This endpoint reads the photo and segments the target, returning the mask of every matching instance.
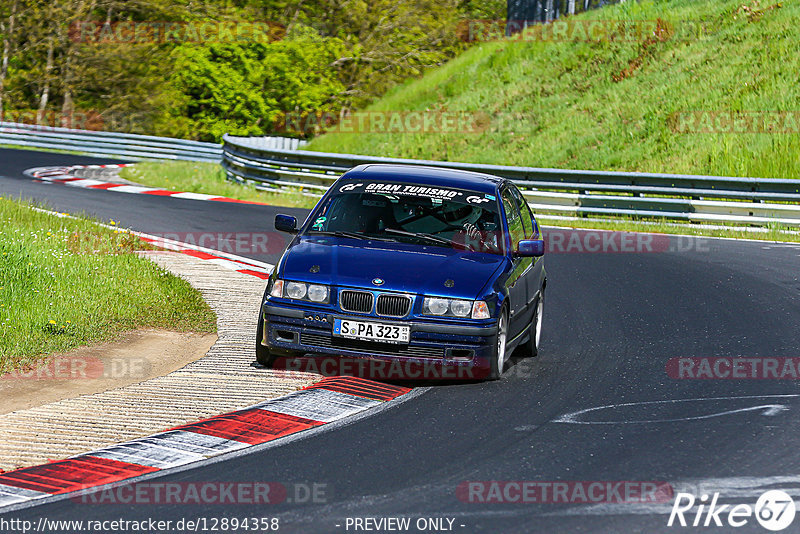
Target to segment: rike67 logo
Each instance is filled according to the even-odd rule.
[[[710,501],[707,494],[702,494],[698,500],[692,493],[677,493],[667,525],[671,526],[678,525],[683,527],[690,526],[696,527],[700,526],[707,527],[712,526],[741,527],[749,523],[754,518],[764,528],[771,531],[782,531],[791,525],[795,517],[796,511],[795,504],[791,496],[782,490],[770,490],[761,495],[754,506],[747,504],[718,504],[719,493],[714,493]]]

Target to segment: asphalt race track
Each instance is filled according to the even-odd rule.
[[[755,504],[762,492],[777,486],[800,498],[800,390],[796,379],[675,379],[666,373],[669,359],[691,357],[800,357],[800,246],[684,238],[675,250],[657,252],[611,252],[549,253],[546,258],[548,281],[542,349],[536,359],[516,359],[498,382],[424,384],[406,402],[345,424],[331,426],[193,469],[169,472],[150,482],[276,481],[292,489],[294,484],[318,484],[325,492],[314,502],[287,502],[261,506],[88,504],[67,499],[9,513],[8,517],[27,519],[154,519],[278,517],[281,532],[356,532],[348,519],[399,517],[453,519],[452,532],[647,532],[696,531],[696,527],[667,527],[673,495],[655,504],[558,502],[473,502],[463,490],[468,482],[495,481],[590,483],[594,481],[660,482],[676,491],[719,492],[719,502]],[[107,162],[85,157],[0,149],[0,195],[36,199],[60,211],[89,213],[144,232],[271,232],[275,212],[304,213],[300,210],[124,194],[39,183],[21,175],[23,170],[35,166]],[[766,532],[752,517],[744,528],[712,527],[710,531]],[[278,255],[262,254],[254,258],[274,263]]]

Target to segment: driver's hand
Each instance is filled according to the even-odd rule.
[[[469,237],[473,239],[480,239],[480,232],[478,228],[474,224],[470,223],[466,223],[462,226],[464,230]]]

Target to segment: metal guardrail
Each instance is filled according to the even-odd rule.
[[[82,130],[18,123],[0,122],[0,143],[28,147],[72,151],[99,157],[114,157],[135,160],[143,159],[176,160],[219,162],[223,153],[220,144],[144,135],[88,130]]]
[[[370,163],[420,165],[492,174],[514,180],[537,213],[581,216],[595,215],[661,218],[697,222],[741,223],[762,226],[772,224],[800,226],[800,180],[748,178],[626,172],[570,170],[461,163],[314,152],[261,147],[246,139],[225,135],[223,139],[222,164],[230,180],[257,182],[269,190],[291,186],[323,192],[344,172],[358,165]]]

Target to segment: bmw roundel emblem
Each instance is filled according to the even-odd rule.
[[[383,285],[385,281],[383,279],[379,278],[376,278],[372,280],[372,283],[377,286],[379,286]]]

